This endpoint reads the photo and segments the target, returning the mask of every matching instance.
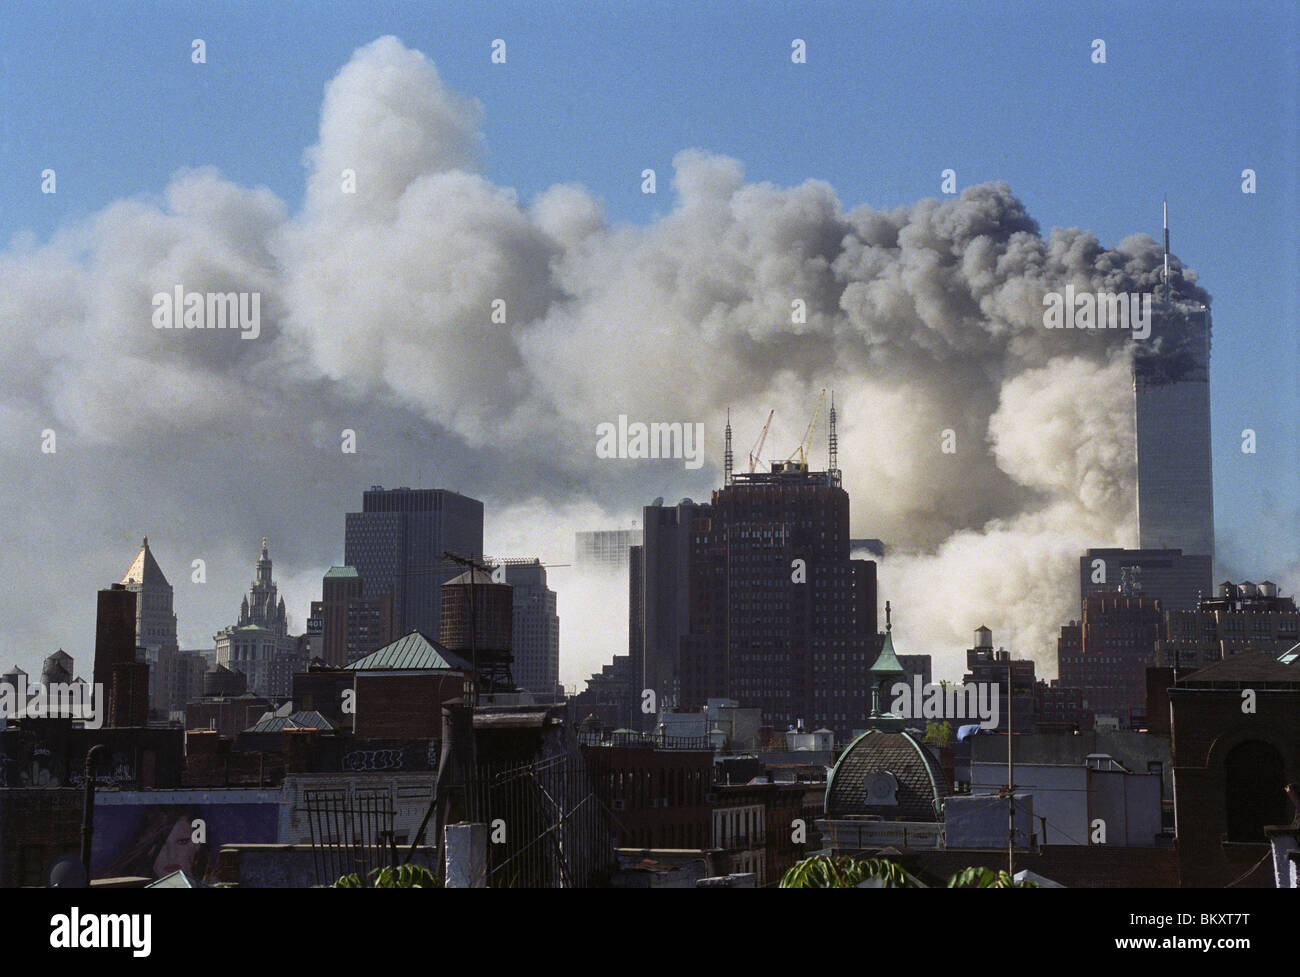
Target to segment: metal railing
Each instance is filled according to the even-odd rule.
[[[614,854],[609,828],[609,816],[596,794],[581,758],[564,755],[536,762],[514,765],[480,766],[473,780],[466,787],[468,806],[488,827],[488,885],[494,887],[561,888],[593,887],[602,884],[614,867]]]
[[[318,885],[329,886],[345,875],[356,873],[366,885],[372,870],[393,863],[395,856],[393,834],[394,812],[391,793],[387,789],[371,790],[324,789],[304,791],[304,797],[311,834],[311,842]]]

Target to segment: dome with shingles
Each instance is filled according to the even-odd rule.
[[[866,815],[877,815],[889,820],[934,822],[942,820],[942,799],[951,794],[951,788],[936,758],[909,730],[895,732],[873,729],[861,734],[846,748],[829,775],[825,798],[825,816],[831,818]],[[889,774],[895,787],[890,798],[884,798],[872,789],[878,774]]]

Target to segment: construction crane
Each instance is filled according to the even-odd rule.
[[[769,412],[769,417],[764,425],[760,436],[755,446],[749,454],[749,473],[753,474],[757,465],[762,448],[767,436],[774,413],[774,409]]]
[[[798,456],[800,467],[807,468],[808,451],[817,423],[825,396],[826,390],[822,388],[814,415],[807,432],[797,448],[786,461],[791,463]]]

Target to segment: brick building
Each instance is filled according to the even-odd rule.
[[[1168,690],[1171,709],[1177,845],[1182,887],[1273,886],[1264,827],[1290,823],[1294,813],[1285,793],[1286,784],[1300,781],[1300,667],[1282,664],[1267,655],[1243,653],[1182,677]]]
[[[1153,662],[1156,644],[1163,636],[1163,605],[1159,599],[1138,595],[1087,596],[1082,603],[1082,620],[1062,626],[1058,641],[1058,675],[1061,686],[1082,690],[1082,708],[1091,715],[1104,714],[1116,716],[1123,727],[1136,728],[1144,723],[1146,709],[1145,668]]]
[[[1267,580],[1258,585],[1247,581],[1240,584],[1225,582],[1219,585],[1217,596],[1201,600],[1193,610],[1169,610],[1166,616],[1166,636],[1156,644],[1156,664],[1172,667],[1199,667],[1245,652],[1265,653],[1277,657],[1300,643],[1300,616],[1294,598],[1279,595],[1276,585]]]
[[[611,815],[611,832],[615,847],[654,849],[705,849],[712,843],[712,750],[657,749],[652,746],[622,746],[582,745],[582,752],[595,792]]]
[[[766,783],[715,787],[712,847],[721,850],[728,859],[726,868],[729,873],[755,872],[758,887],[775,886],[787,869],[803,857],[805,845],[794,841],[796,821],[803,819],[806,833],[813,827],[805,807],[806,786],[800,784]]]

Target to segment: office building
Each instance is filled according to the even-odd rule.
[[[1156,645],[1156,665],[1177,668],[1201,667],[1243,653],[1261,653],[1278,657],[1300,645],[1300,618],[1294,598],[1279,595],[1277,586],[1269,580],[1258,584],[1248,581],[1236,585],[1226,581],[1220,585],[1216,596],[1203,599],[1194,610],[1169,611],[1166,615],[1166,636]]]
[[[690,629],[690,558],[696,521],[710,508],[686,498],[676,505],[665,507],[660,499],[644,508],[642,543],[631,550],[629,582],[629,656],[638,694],[647,689],[654,690],[657,709],[672,709],[681,701],[680,640]],[[640,728],[652,722],[655,710],[641,715]]]
[[[446,490],[401,488],[388,490],[376,485],[364,493],[362,511],[345,514],[345,565],[355,568],[362,581],[364,596],[372,599],[386,593],[392,597],[392,635],[402,635],[416,629],[430,636],[440,633],[442,585],[464,569],[443,557],[446,550],[468,557],[481,557],[483,545],[483,507],[480,501]]]
[[[1142,549],[1180,549],[1186,554],[1211,557],[1215,551],[1211,448],[1209,370],[1211,321],[1210,310],[1199,302],[1177,299],[1156,304],[1152,314],[1151,336],[1136,342],[1133,362],[1136,420],[1139,544]]]
[[[1083,601],[1083,618],[1062,627],[1058,643],[1058,675],[1061,686],[1080,689],[1085,714],[1092,717],[1102,714],[1116,717],[1124,728],[1138,728],[1146,719],[1146,668],[1154,662],[1156,644],[1163,636],[1163,606],[1161,601],[1141,595],[1127,596],[1117,594],[1112,596],[1092,596]]]
[[[1212,557],[1208,555],[1189,555],[1178,549],[1147,549],[1091,548],[1080,559],[1080,601],[1092,596],[1114,595],[1121,592],[1136,593],[1160,600],[1165,610],[1194,610],[1200,600],[1213,594]]]
[[[548,587],[545,568],[538,559],[504,561],[504,579],[513,589],[512,677],[520,688],[541,696],[563,695],[559,683],[559,622],[556,593]]]
[[[827,471],[810,472],[802,446],[799,460],[774,461],[769,472],[732,473],[728,423],[726,485],[713,492],[710,508],[696,517],[691,549],[689,633],[680,640],[681,707],[701,708],[710,698],[725,697],[761,709],[767,722],[776,727],[830,728],[842,739],[865,722],[871,709],[868,671],[876,655],[876,563],[850,559],[849,499],[835,464],[835,414],[832,406],[830,459]]]
[[[392,594],[386,592],[370,598],[364,595],[362,579],[356,568],[348,566],[329,568],[322,580],[322,601],[312,601],[307,630],[312,657],[317,658],[334,667],[341,667],[359,660],[392,641]]]
[[[620,530],[580,531],[575,534],[575,568],[611,572],[625,572],[629,564],[629,549],[642,543],[642,532],[637,529],[618,529]]]

